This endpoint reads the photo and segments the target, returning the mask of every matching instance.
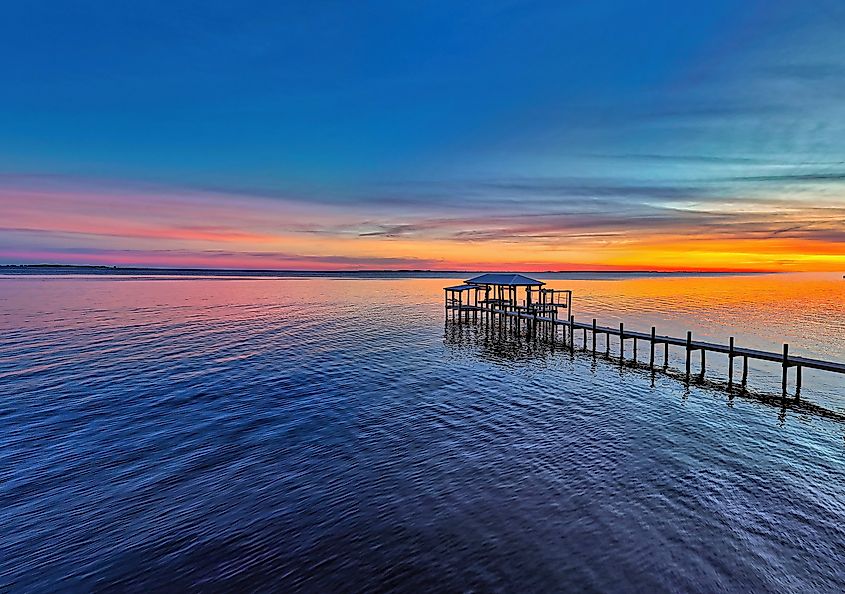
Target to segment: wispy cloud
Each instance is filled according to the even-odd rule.
[[[0,206],[6,215],[0,227],[0,257],[5,261],[45,261],[134,264],[296,268],[460,268],[468,263],[496,263],[512,268],[530,261],[546,267],[556,262],[587,267],[615,261],[648,265],[655,245],[670,253],[733,249],[775,254],[782,262],[784,249],[842,256],[845,243],[845,201],[835,196],[819,200],[798,199],[790,192],[768,195],[769,178],[748,176],[740,182],[723,180],[647,185],[621,179],[547,178],[488,179],[410,184],[407,193],[422,192],[438,199],[398,201],[383,209],[383,196],[360,202],[353,210],[345,204],[314,204],[301,200],[201,192],[195,189],[158,188],[158,192],[109,188],[107,184],[92,183],[88,189],[55,190],[49,181],[40,189],[36,180],[0,180]],[[840,179],[790,174],[794,185],[839,183]],[[458,203],[450,210],[441,207],[448,200]],[[745,187],[746,194],[727,193]],[[374,194],[385,191],[376,185]]]

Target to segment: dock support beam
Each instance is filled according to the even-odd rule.
[[[788,355],[789,345],[786,343],[784,343],[783,348],[782,376],[782,392],[785,397],[787,390],[788,366]]]
[[[594,319],[592,319],[592,351],[595,356],[596,350],[596,331],[597,321],[594,317]]]
[[[734,344],[735,340],[732,335],[729,340],[729,355],[728,382],[728,386],[731,390],[733,386],[733,372],[734,348]]]
[[[619,330],[620,338],[620,362],[624,361],[624,323],[620,322]]]
[[[692,335],[691,331],[688,330],[686,340],[686,378],[689,382],[691,367],[691,349]]]
[[[649,366],[652,371],[654,370],[655,352],[655,344],[656,328],[652,325],[651,330],[650,353]]]

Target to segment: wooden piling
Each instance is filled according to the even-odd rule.
[[[691,368],[691,349],[692,335],[691,331],[688,330],[686,340],[686,379],[689,380]]]
[[[782,377],[782,392],[785,396],[787,392],[788,362],[788,355],[789,345],[784,342],[783,347]]]
[[[624,358],[624,325],[621,321],[619,326],[620,344],[620,363]]]
[[[592,320],[592,351],[594,355],[596,352],[596,331],[597,321],[594,317]]]
[[[732,335],[729,340],[729,352],[728,357],[729,361],[728,376],[728,383],[729,389],[733,387],[733,374],[734,344],[735,339]]]
[[[744,390],[747,384],[748,368],[748,355],[743,355],[743,370],[741,384]]]
[[[649,366],[652,371],[654,370],[655,352],[655,343],[656,329],[653,325],[651,328],[650,353]]]

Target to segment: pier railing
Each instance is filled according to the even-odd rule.
[[[691,377],[692,353],[700,351],[700,369],[697,375],[703,380],[706,369],[706,356],[708,352],[728,355],[728,383],[731,387],[734,382],[734,359],[742,358],[741,386],[745,387],[748,376],[748,363],[750,359],[778,363],[782,369],[782,388],[784,396],[787,391],[788,371],[790,367],[796,367],[796,397],[800,393],[803,368],[815,369],[845,375],[845,363],[835,362],[789,354],[789,345],[785,343],[781,352],[773,352],[736,346],[734,336],[725,344],[694,340],[691,332],[687,332],[686,337],[679,337],[657,334],[654,325],[648,333],[629,330],[621,322],[618,327],[599,326],[595,318],[589,323],[579,322],[571,315],[566,319],[500,308],[483,302],[471,308],[473,312],[479,312],[484,316],[515,320],[518,331],[523,320],[529,332],[536,332],[541,329],[549,331],[554,341],[557,328],[564,328],[564,340],[573,351],[575,347],[575,332],[580,329],[583,333],[583,349],[588,350],[588,333],[592,338],[592,352],[597,353],[597,336],[605,335],[605,354],[610,355],[610,336],[619,336],[619,358],[624,361],[626,339],[633,341],[633,359],[637,361],[637,349],[639,341],[644,341],[649,347],[649,368],[654,371],[656,360],[656,347],[663,345],[662,367],[667,369],[669,362],[669,346],[684,348],[685,354],[685,370],[687,379]]]

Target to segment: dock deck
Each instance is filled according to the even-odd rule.
[[[543,288],[544,283],[519,275],[509,275],[520,278],[513,280],[499,278],[507,275],[492,274],[468,280],[464,286],[446,288],[445,310],[458,319],[478,321],[479,316],[489,319],[512,320],[519,331],[523,322],[528,332],[534,333],[543,332],[553,340],[557,338],[557,329],[563,328],[563,342],[574,350],[576,329],[583,332],[583,349],[588,350],[588,335],[592,336],[592,352],[597,353],[597,336],[605,335],[605,352],[610,355],[610,336],[619,336],[619,358],[624,361],[625,340],[633,340],[633,358],[636,359],[638,343],[643,340],[648,346],[650,354],[648,364],[650,369],[655,370],[656,346],[663,345],[663,369],[668,366],[670,346],[679,347],[685,350],[685,367],[687,379],[691,376],[692,353],[700,351],[700,369],[696,375],[703,379],[706,369],[706,352],[728,355],[728,385],[733,386],[734,359],[741,358],[743,362],[741,385],[745,387],[748,375],[748,360],[757,360],[778,363],[781,367],[783,395],[787,393],[789,368],[796,368],[796,398],[800,394],[803,368],[813,369],[845,375],[845,363],[789,354],[789,345],[784,342],[782,352],[775,352],[736,346],[734,337],[726,344],[694,340],[690,331],[683,337],[657,334],[655,326],[648,332],[627,330],[622,322],[618,327],[600,326],[595,318],[589,323],[576,321],[571,313],[572,291]],[[516,298],[516,287],[525,287],[526,299],[521,305]],[[515,285],[497,284],[501,282],[519,282]],[[561,309],[567,313],[565,317],[557,315]],[[463,299],[464,292],[469,292],[466,304]]]

